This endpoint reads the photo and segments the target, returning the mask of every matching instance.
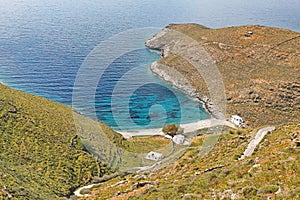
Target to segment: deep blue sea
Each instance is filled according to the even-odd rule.
[[[136,129],[160,127],[166,123],[186,123],[208,118],[209,116],[198,103],[153,75],[148,68],[149,64],[159,59],[159,55],[143,47],[119,56],[109,65],[96,83],[91,83],[97,85],[94,102],[86,101],[84,94],[80,97],[81,101],[74,106],[72,102],[72,94],[75,81],[82,65],[92,50],[104,41],[122,32],[137,28],[152,27],[160,29],[170,23],[197,23],[213,28],[251,24],[255,24],[279,27],[300,31],[300,0],[254,0],[250,1],[234,0],[199,0],[167,0],[120,0],[116,1],[104,0],[0,0],[0,81],[11,87],[34,94],[42,96],[67,105],[72,105],[80,112],[87,116],[94,116],[91,107],[95,108],[97,118],[116,129]],[[109,57],[115,51],[106,51],[102,53]]]

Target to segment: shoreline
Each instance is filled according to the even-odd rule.
[[[172,76],[161,69],[158,60],[150,64],[148,68],[151,72],[151,73],[178,90],[189,96],[192,100],[197,102],[201,104],[202,108],[212,117],[207,119],[206,119],[184,124],[178,124],[183,128],[185,133],[190,133],[202,129],[220,125],[227,126],[232,128],[236,128],[236,126],[230,122],[226,120],[226,118],[222,112],[218,110],[211,100],[207,97],[197,92],[188,84],[180,84],[178,80],[176,80],[176,73]],[[168,136],[162,132],[162,128],[149,128],[151,129],[128,130],[114,130],[122,135],[126,140],[132,137],[145,136],[161,136],[169,138]],[[145,42],[145,46],[151,51],[160,54],[162,58],[168,54],[168,43],[164,40],[162,44],[154,40],[158,37],[168,32],[167,29],[163,29],[163,30],[159,32],[150,39]]]
[[[222,119],[224,118],[221,112],[215,108],[215,107],[209,98],[206,97],[199,93],[194,92],[193,89],[189,88],[184,89],[178,85],[174,82],[170,81],[166,78],[165,79],[164,73],[163,71],[159,69],[158,65],[159,65],[156,61],[149,66],[149,68],[151,72],[162,80],[168,83],[173,87],[179,90],[190,97],[192,99],[193,99],[201,104],[203,108],[208,114],[214,118],[218,119]]]
[[[225,119],[221,119],[211,118],[209,119],[201,120],[197,122],[195,122],[184,124],[180,124],[180,127],[183,128],[185,133],[190,133],[201,129],[208,128],[221,125],[222,126],[227,126],[232,128],[236,128],[235,125]],[[146,136],[161,136],[169,138],[168,137],[168,136],[162,132],[162,128],[156,128],[154,129],[145,129],[129,131],[116,131],[120,134],[126,139],[129,139],[133,137]]]
[[[218,109],[216,107],[213,103],[211,99],[204,95],[196,91],[186,80],[182,75],[175,70],[170,70],[170,68],[165,68],[168,67],[158,63],[159,60],[152,63],[149,67],[150,71],[164,81],[170,84],[175,88],[181,91],[189,96],[194,99],[195,98],[201,104],[205,111],[213,117],[217,119],[224,119],[226,118],[222,112]],[[166,28],[165,28],[159,32],[151,38],[146,41],[145,45],[148,49],[156,52],[160,52],[162,58],[166,57],[171,51],[172,46],[174,42],[168,40],[170,31]]]

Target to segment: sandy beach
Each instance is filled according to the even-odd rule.
[[[187,133],[195,131],[206,128],[208,128],[221,125],[227,126],[233,128],[235,128],[235,125],[228,121],[223,119],[218,119],[212,118],[210,119],[202,120],[197,122],[179,125],[184,129],[185,134],[186,133]],[[158,128],[156,129],[148,129],[129,131],[119,131],[117,132],[124,136],[123,137],[127,139],[132,137],[139,136],[153,136],[157,135],[164,136],[166,135],[162,132],[162,128]]]

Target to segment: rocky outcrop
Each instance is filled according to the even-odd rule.
[[[146,46],[151,49],[160,50],[162,55],[161,59],[150,66],[151,71],[174,86],[191,96],[200,99],[204,104],[207,110],[216,118],[223,118],[222,113],[228,113],[228,116],[235,114],[242,116],[248,125],[252,126],[273,125],[290,122],[299,122],[300,106],[299,80],[300,68],[300,34],[289,30],[260,26],[245,26],[216,29],[211,29],[195,24],[173,24],[168,26],[152,38],[146,42]],[[219,107],[222,98],[216,99],[216,97],[223,95],[222,92],[213,92],[218,90],[220,85],[214,83],[221,79],[224,85],[226,95],[225,100],[226,110],[223,106]],[[202,67],[200,72],[194,67],[198,65]],[[218,70],[212,71],[216,65]],[[218,71],[222,76],[217,76]]]
[[[164,57],[168,54],[170,47],[173,44],[169,41],[173,40],[167,35],[172,32],[171,31],[171,30],[167,28],[164,28],[162,31],[153,36],[154,37],[150,39],[145,42],[145,46],[149,48],[150,49],[162,51],[162,57]]]
[[[214,118],[221,119],[223,118],[223,114],[215,107],[213,102],[206,96],[202,94],[197,92],[189,83],[182,74],[172,68],[162,64],[157,63],[159,62],[155,62],[150,65],[150,67],[151,71],[156,75],[164,80],[169,83],[176,88],[182,91],[190,96],[199,100],[199,102],[203,103],[204,108],[211,114]]]
[[[184,92],[189,95],[196,98],[197,94],[195,90],[186,80],[181,73],[171,68],[166,65],[160,64],[157,62],[155,62],[150,65],[150,67],[151,71],[155,74],[160,77],[167,82],[171,84],[178,89],[182,90]]]
[[[205,63],[208,56],[204,53],[204,57],[202,52],[201,56],[191,53],[199,51],[196,41],[189,37],[177,31],[172,30],[167,27],[160,32],[147,41],[146,41],[145,45],[150,49],[162,51],[161,52],[162,59],[163,58],[170,56],[173,54],[177,54],[184,57],[191,62],[198,63]],[[183,73],[177,70],[173,67],[168,66],[168,64],[164,64],[158,61],[156,61],[150,65],[150,69],[153,73],[172,85],[176,88],[182,91],[192,97],[197,99],[202,102],[205,109],[214,117],[218,119],[223,119],[224,115],[214,104],[212,100],[203,93],[198,92],[197,90],[190,82]],[[208,62],[213,62],[212,60]]]

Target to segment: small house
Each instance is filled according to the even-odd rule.
[[[242,125],[244,122],[242,118],[240,116],[236,115],[232,115],[230,119],[231,122],[238,126],[242,126]]]
[[[157,161],[162,159],[163,157],[163,155],[159,153],[155,152],[152,152],[152,151],[148,153],[145,158],[150,160]]]

